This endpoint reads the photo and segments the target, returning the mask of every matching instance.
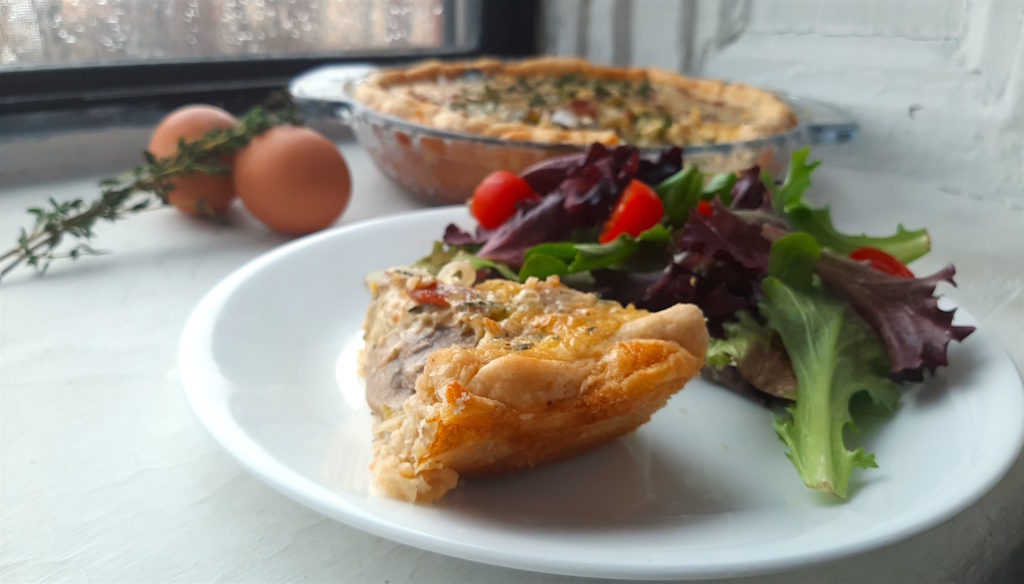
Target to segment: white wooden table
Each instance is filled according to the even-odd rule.
[[[231,229],[192,221],[171,210],[155,211],[122,223],[102,225],[97,246],[112,252],[109,256],[55,265],[44,279],[26,273],[9,278],[0,294],[0,581],[190,582],[323,581],[350,582],[551,582],[576,580],[480,565],[395,544],[336,523],[277,494],[241,469],[206,433],[188,407],[178,380],[175,357],[179,334],[189,312],[206,291],[235,268],[286,240],[268,232],[236,207]],[[926,185],[828,167],[827,160],[815,184],[816,200],[832,202],[838,218],[856,218],[851,227],[892,228],[897,221],[930,228],[935,242],[932,258],[921,261],[922,272],[951,260],[957,265],[959,289],[946,289],[1006,347],[1020,369],[1024,355],[1024,200],[1008,205],[948,195]],[[951,521],[918,536],[880,550],[804,570],[751,580],[759,582],[986,581],[1024,541],[1024,462],[1018,460],[1008,477],[980,502]],[[417,208],[421,205],[398,192],[376,170],[356,145],[342,144],[354,177],[354,198],[341,223]],[[6,246],[26,219],[24,209],[46,198],[93,197],[96,176],[0,188],[0,242]],[[862,210],[878,210],[872,220]]]

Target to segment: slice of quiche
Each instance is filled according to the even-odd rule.
[[[453,283],[444,272],[472,278],[472,267],[452,271],[450,265],[436,278],[424,270],[392,269],[369,278],[372,299],[365,324],[365,347],[362,358],[368,402],[377,418],[372,469],[374,484],[385,494],[410,501],[433,502],[455,487],[460,477],[485,476],[529,468],[542,463],[567,458],[636,429],[701,370],[709,338],[702,314],[696,306],[680,304],[654,314],[565,287],[557,277],[520,283],[505,280]]]

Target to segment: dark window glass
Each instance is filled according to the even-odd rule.
[[[475,45],[479,11],[477,3],[470,0],[0,0],[0,70],[171,62],[213,61],[252,58],[290,58],[320,55],[381,55],[415,52],[433,53],[471,50]]]

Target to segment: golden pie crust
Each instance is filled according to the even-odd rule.
[[[545,57],[506,63],[491,58],[458,62],[429,61],[411,67],[376,72],[355,88],[355,99],[375,111],[433,129],[514,141],[554,144],[585,145],[597,142],[609,145],[627,143],[640,147],[729,143],[763,138],[791,129],[798,121],[784,101],[767,91],[739,83],[691,78],[658,68],[623,68],[600,66],[575,58]]]

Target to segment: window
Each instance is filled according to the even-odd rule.
[[[161,61],[166,62],[245,57],[255,55],[294,56],[333,53],[381,53],[415,50],[439,51],[472,49],[467,31],[446,30],[455,22],[466,22],[464,13],[449,20],[450,12],[465,13],[471,3],[436,0],[173,0],[162,2],[138,0],[53,0],[47,1],[15,0],[0,5],[0,68],[32,68],[78,65],[102,65]]]
[[[261,92],[284,85],[290,77],[317,64],[345,60],[377,61],[477,54],[521,55],[534,52],[537,1],[489,2],[477,0],[0,0],[0,113],[192,95]]]

